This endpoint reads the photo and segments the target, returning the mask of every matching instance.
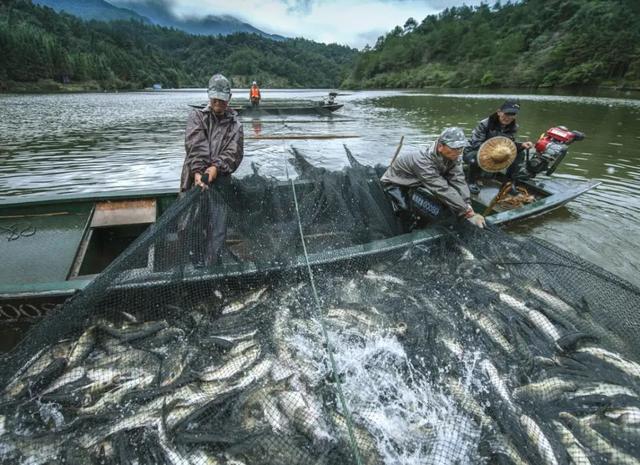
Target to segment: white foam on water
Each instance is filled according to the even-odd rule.
[[[348,408],[356,428],[364,428],[374,439],[380,456],[385,464],[417,465],[447,463],[467,464],[478,463],[477,445],[480,432],[478,425],[445,393],[439,381],[444,373],[437,373],[435,385],[412,364],[400,340],[380,328],[354,337],[354,332],[329,329],[328,334]],[[288,338],[287,342],[302,358],[326,352],[314,342],[299,333]],[[479,354],[468,354],[470,359],[463,383],[469,387]],[[313,365],[318,371],[312,378],[320,379],[331,372],[326,360]]]

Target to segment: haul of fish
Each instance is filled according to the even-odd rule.
[[[0,400],[0,462],[8,464],[236,464],[488,464],[640,464],[640,364],[622,353],[614,335],[586,317],[580,308],[535,283],[524,281],[496,266],[490,268],[464,245],[450,251],[450,260],[433,262],[434,250],[420,246],[408,250],[401,258],[364,269],[357,268],[317,275],[318,302],[308,281],[269,284],[234,293],[214,288],[197,304],[188,296],[151,313],[124,308],[94,318],[81,333],[35,352],[3,389]]]

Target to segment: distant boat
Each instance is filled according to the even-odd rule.
[[[152,84],[154,85],[152,86],[153,90],[162,90],[162,84],[158,83],[154,83],[156,84]]]
[[[250,105],[244,106],[231,106],[241,116],[261,116],[296,115],[311,114],[328,115],[337,110],[343,107],[343,104],[326,104],[319,101],[316,105],[311,104],[295,106],[287,106],[262,104],[256,107]],[[207,105],[189,105],[192,107],[202,109]]]

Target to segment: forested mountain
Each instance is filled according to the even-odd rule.
[[[44,80],[51,85],[82,83],[83,88],[136,89],[159,83],[166,87],[204,87],[212,73],[221,72],[230,77],[234,86],[245,86],[254,80],[267,87],[336,87],[347,75],[357,54],[356,50],[343,46],[321,44],[302,39],[275,41],[253,34],[242,33],[225,36],[194,36],[174,29],[142,24],[137,21],[88,22],[67,14],[60,14],[51,9],[33,4],[26,0],[4,0],[0,5],[0,90],[21,89],[21,84]]]
[[[640,0],[523,0],[519,2],[471,7],[465,6],[449,8],[437,15],[428,16],[420,23],[411,18],[402,27],[398,27],[379,39],[372,49],[366,49],[360,56],[345,86],[376,88],[417,88],[431,86],[465,87],[475,86],[498,87],[612,86],[640,88]]]
[[[195,35],[226,35],[241,32],[253,33],[277,40],[283,40],[282,36],[268,34],[248,24],[228,15],[211,15],[201,18],[179,18],[172,13],[165,2],[161,2],[154,0],[141,1],[119,0],[31,0],[36,4],[50,7],[58,12],[64,12],[88,20],[108,21],[133,19],[138,21],[177,29]]]
[[[167,27],[171,27],[196,35],[226,35],[239,32],[253,33],[276,40],[282,40],[284,37],[277,35],[268,34],[247,23],[243,22],[232,16],[226,15],[211,15],[201,18],[178,18],[169,10],[166,3],[153,0],[142,1],[120,0],[110,0],[111,3],[117,6],[129,9],[147,18],[154,24]]]
[[[117,7],[103,0],[34,0],[33,3],[49,7],[59,12],[65,12],[87,20],[91,19],[104,21],[121,20],[128,20],[132,19],[142,22],[149,22],[148,19],[129,9]]]

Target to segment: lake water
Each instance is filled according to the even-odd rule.
[[[570,146],[569,153],[555,175],[603,181],[599,188],[578,198],[567,206],[539,218],[530,219],[509,229],[513,234],[529,234],[546,239],[640,286],[640,251],[638,236],[640,228],[640,97],[636,95],[614,95],[606,97],[527,94],[500,94],[393,91],[343,92],[337,99],[346,105],[333,118],[313,117],[268,117],[261,120],[245,119],[245,159],[237,174],[241,176],[252,172],[252,164],[263,174],[283,178],[294,173],[286,161],[291,146],[296,147],[316,165],[337,170],[348,163],[342,145],[346,143],[358,159],[367,164],[388,164],[402,135],[406,137],[403,150],[418,150],[434,138],[445,125],[461,125],[469,134],[478,121],[488,115],[509,95],[520,98],[522,108],[519,118],[521,140],[536,140],[543,131],[557,124],[585,132],[588,138]],[[202,89],[176,91],[50,95],[0,95],[0,198],[78,192],[101,192],[114,190],[177,187],[184,154],[184,128],[190,105],[205,103],[206,95]],[[263,102],[317,100],[326,95],[324,90],[263,90]],[[359,137],[316,140],[252,140],[255,135],[326,135]],[[237,90],[237,103],[246,102],[247,90]]]

